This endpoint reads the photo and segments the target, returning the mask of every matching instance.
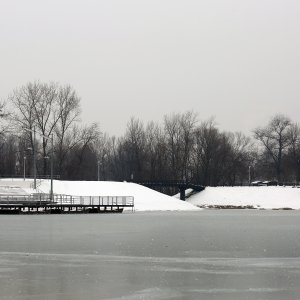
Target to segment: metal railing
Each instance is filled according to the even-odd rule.
[[[34,204],[49,204],[72,205],[78,205],[101,206],[111,206],[134,207],[134,196],[77,196],[61,194],[53,194],[53,201],[50,200],[50,194],[38,193],[40,194],[20,195],[0,195],[0,204],[22,204],[24,205],[29,203]]]
[[[38,203],[42,203],[49,202],[50,199],[48,194],[28,194],[26,195],[0,195],[0,204],[19,204]]]
[[[102,206],[134,206],[134,197],[132,196],[77,196],[61,194],[54,194],[53,200],[55,203],[62,204],[81,205]]]

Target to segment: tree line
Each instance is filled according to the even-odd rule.
[[[5,102],[0,105],[0,176],[22,176],[25,168],[26,176],[33,175],[33,149],[36,149],[37,173],[41,176],[50,175],[50,158],[53,157],[54,165],[54,174],[65,180],[97,180],[99,175],[101,180],[131,180],[135,181],[178,180],[185,180],[208,186],[248,184],[249,180],[258,179],[300,183],[300,126],[285,115],[276,115],[262,126],[254,129],[250,137],[242,133],[222,131],[213,119],[201,121],[194,111],[166,115],[161,123],[150,122],[146,124],[137,118],[130,119],[123,135],[117,138],[101,131],[98,124],[83,124],[80,119],[80,99],[72,87],[53,83],[33,82],[14,90]],[[53,150],[50,144],[53,137]],[[37,131],[34,139],[33,131]]]

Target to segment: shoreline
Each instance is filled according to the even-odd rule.
[[[197,205],[197,207],[204,209],[214,209],[218,210],[223,209],[240,209],[259,210],[300,210],[298,209],[288,207],[274,208],[270,208],[256,207],[252,205],[244,205],[246,206],[238,205],[240,206],[232,205]]]

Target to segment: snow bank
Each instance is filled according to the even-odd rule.
[[[213,206],[253,206],[254,208],[275,209],[289,208],[294,209],[300,209],[300,188],[284,187],[268,187],[262,186],[260,187],[208,187],[203,191],[191,196],[188,200],[189,203],[202,207]]]
[[[200,210],[197,207],[187,202],[183,201],[177,199],[155,191],[137,184],[124,182],[93,181],[62,181],[54,180],[53,187],[54,193],[78,196],[133,196],[135,204],[135,211],[163,211],[167,210],[171,211],[194,210]],[[45,193],[49,193],[50,187],[50,180],[44,180],[38,188],[41,191]]]

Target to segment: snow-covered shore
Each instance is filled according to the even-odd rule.
[[[54,180],[54,193],[78,196],[134,196],[135,210],[138,211],[192,211],[199,210],[201,209],[187,202],[182,201],[137,184],[125,182],[94,181],[62,181]],[[48,193],[50,189],[50,180],[43,180],[38,189],[44,193]]]
[[[248,208],[267,209],[300,209],[300,188],[274,186],[270,187],[262,186],[260,187],[208,187],[202,192],[192,195],[187,201],[192,204],[199,206],[197,207],[234,208]]]
[[[183,201],[179,200],[179,194],[172,197],[166,195],[140,185],[126,182],[92,181],[64,181],[54,180],[54,193],[77,196],[133,196],[134,198],[136,211],[183,211],[200,210],[200,208],[245,208],[268,209],[300,209],[300,188],[272,186],[248,187],[208,187],[203,191],[198,193],[191,190],[186,190],[187,201]],[[15,195],[36,192],[32,189],[33,179],[27,179],[24,181],[19,179],[17,180],[2,179],[0,182],[0,194],[5,195]],[[50,180],[38,180],[38,191],[45,193],[49,193],[50,189]]]

